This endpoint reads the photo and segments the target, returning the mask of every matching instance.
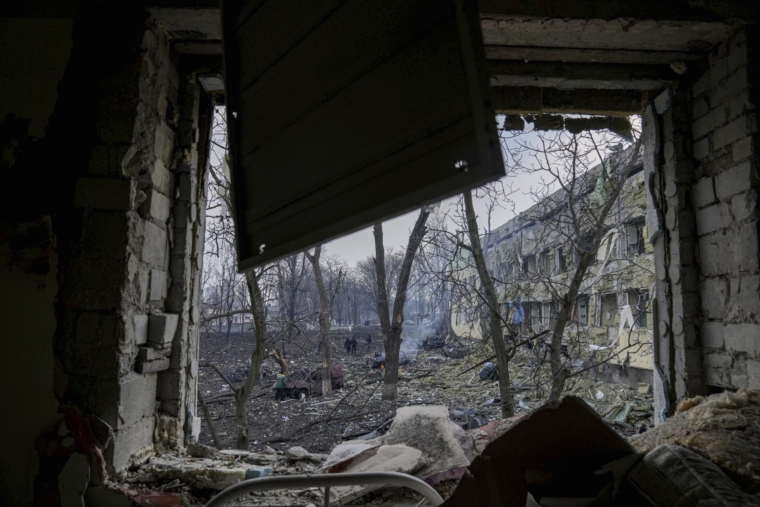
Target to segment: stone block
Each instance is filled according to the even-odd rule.
[[[150,361],[164,357],[159,351],[152,347],[142,346],[138,348],[137,361]]]
[[[182,371],[170,369],[161,373],[158,378],[157,391],[157,395],[159,399],[164,400],[179,399],[182,393],[181,388],[184,381]],[[166,410],[165,409],[162,404],[162,410]],[[176,416],[178,414],[171,414]]]
[[[703,137],[715,129],[715,119],[714,115],[710,114],[706,114],[693,122],[692,129],[692,133],[694,140],[696,140]]]
[[[704,369],[704,381],[706,385],[717,386],[726,386],[730,384],[726,378],[725,371],[720,368],[712,368],[708,367]]]
[[[714,186],[714,180],[712,177],[708,177],[701,180],[692,187],[692,193],[691,193],[693,205],[698,208],[700,208],[717,202]]]
[[[133,326],[135,343],[138,345],[142,345],[147,343],[148,335],[148,315],[133,315]]]
[[[149,315],[148,342],[158,345],[165,345],[171,343],[174,337],[177,328],[179,316],[176,314],[163,314],[159,315]]]
[[[747,219],[757,220],[758,216],[758,192],[754,189],[738,194],[731,198],[731,214],[735,220],[739,221]]]
[[[739,275],[730,279],[730,290],[726,315],[728,320],[736,322],[755,322],[760,321],[760,286],[760,277],[757,275]]]
[[[709,321],[702,324],[701,329],[701,341],[702,347],[721,349],[724,347],[724,326],[722,322]]]
[[[741,93],[745,93],[748,85],[748,75],[746,66],[742,66],[737,68],[728,78],[726,82],[726,90],[730,97]]]
[[[151,416],[142,419],[130,426],[121,429],[115,432],[112,442],[106,450],[105,455],[106,460],[111,466],[116,473],[135,463],[144,461],[152,455],[153,441],[153,434],[155,427],[155,417]]]
[[[144,226],[144,231],[142,255],[142,261],[147,263],[153,266],[163,268],[165,263],[168,251],[168,243],[166,231],[160,227],[149,221],[145,221]]]
[[[720,82],[727,77],[728,73],[728,63],[727,58],[723,57],[713,59],[710,63],[710,71],[709,69],[711,86],[714,88],[719,86]]]
[[[710,71],[704,73],[702,77],[694,84],[692,92],[695,97],[709,90],[711,86],[711,80]]]
[[[170,215],[171,207],[171,203],[170,199],[154,189],[148,189],[146,192],[146,198],[140,207],[139,210],[141,216],[146,219],[151,218],[158,222],[165,223]]]
[[[719,199],[723,200],[733,195],[749,190],[754,185],[758,185],[758,178],[756,169],[751,161],[746,161],[718,174],[715,178],[715,184],[716,194]]]
[[[749,389],[760,389],[760,361],[748,360],[746,363],[747,383],[746,387]]]
[[[736,118],[748,111],[754,109],[753,105],[750,99],[750,95],[746,92],[741,92],[734,96],[729,97],[727,102],[728,106],[728,117],[730,121]]]
[[[150,272],[146,265],[141,265],[138,275],[139,291],[139,299],[141,304],[145,304],[148,300],[149,286],[149,276]]]
[[[730,355],[726,354],[705,354],[703,357],[705,366],[714,368],[729,369],[732,365],[733,361]]]
[[[156,158],[162,161],[165,166],[170,166],[172,154],[174,147],[175,134],[172,128],[165,122],[161,122],[157,127],[155,133],[155,142],[154,147]]]
[[[724,205],[716,204],[700,210],[696,214],[696,226],[697,234],[701,236],[702,235],[717,231],[726,227],[730,224],[730,217],[726,211],[724,211]]]
[[[174,175],[159,158],[155,162],[152,173],[150,175],[150,183],[152,183],[153,187],[166,196],[172,196],[174,188]]]
[[[693,151],[694,157],[698,160],[703,160],[708,157],[710,153],[709,143],[709,139],[710,138],[706,137],[696,142],[695,141]]]
[[[726,349],[733,352],[741,352],[754,353],[760,351],[760,325],[756,324],[726,324],[724,333]]]
[[[710,110],[709,104],[706,98],[701,98],[703,99],[695,100],[693,106],[692,105],[693,118],[697,119],[702,117],[707,114]]]
[[[142,374],[154,373],[162,371],[169,369],[170,365],[170,359],[165,357],[161,357],[151,360],[137,360],[135,364],[135,372]]]
[[[747,116],[742,116],[721,127],[716,130],[713,136],[713,146],[716,151],[731,143],[740,139],[748,134],[747,129]]]
[[[167,290],[167,274],[164,270],[152,269],[150,277],[150,301],[161,301],[165,299]]]
[[[741,139],[735,142],[732,146],[732,154],[734,162],[739,162],[753,155],[753,138],[748,136]]]
[[[131,372],[122,378],[102,380],[98,382],[95,415],[100,418],[116,430],[132,425],[143,418],[151,416],[155,412],[156,404],[156,397],[157,375],[141,375]]]
[[[725,279],[718,277],[710,277],[703,280],[701,286],[702,307],[705,315],[708,319],[722,319],[724,316],[725,308],[728,292],[728,284]]]
[[[736,388],[746,388],[748,381],[747,376],[743,373],[732,370],[727,373],[730,373],[730,383],[731,387]]]

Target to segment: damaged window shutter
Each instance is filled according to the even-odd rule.
[[[232,184],[240,270],[259,265],[504,176],[504,168],[492,105],[476,2],[469,0],[413,0],[402,2],[351,1],[225,0],[223,4],[226,86]]]

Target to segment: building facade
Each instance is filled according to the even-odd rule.
[[[648,240],[646,187],[641,163],[634,165],[619,193],[615,196],[604,190],[603,170],[623,170],[613,157],[605,166],[600,164],[578,178],[576,199],[579,213],[593,214],[608,198],[615,200],[603,226],[605,233],[595,256],[595,260],[582,277],[578,296],[573,302],[572,315],[564,331],[567,359],[585,367],[592,361],[599,364],[599,370],[613,380],[633,384],[641,381],[650,383],[652,368],[652,316],[651,299],[654,293],[654,252]],[[567,211],[568,192],[560,189],[482,238],[485,258],[499,294],[503,322],[523,341],[537,333],[553,332],[559,309],[559,299],[565,296],[578,267],[579,256],[572,240],[572,229]],[[487,309],[480,302],[485,299],[476,296],[479,286],[475,265],[469,252],[463,251],[456,276],[463,290],[459,291],[452,316],[452,328],[457,335],[483,339],[487,320],[481,317]]]

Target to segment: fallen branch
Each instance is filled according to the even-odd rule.
[[[362,417],[371,413],[369,411],[361,414],[355,414],[352,416],[331,418],[333,417],[325,417],[311,421],[285,434],[259,441],[260,444],[283,443],[291,441],[295,436],[297,434],[306,430],[315,425],[329,422],[335,420],[349,420],[354,419],[358,416]]]
[[[205,402],[200,389],[198,389],[197,393],[198,401],[199,401],[208,427],[213,441],[216,448],[221,450],[222,448],[216,429],[213,423],[211,415],[206,403]]]

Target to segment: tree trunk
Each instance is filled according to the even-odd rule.
[[[514,416],[514,406],[510,383],[509,366],[510,356],[507,350],[504,338],[501,318],[499,314],[498,296],[492,278],[488,272],[480,241],[476,217],[473,206],[471,191],[463,193],[469,235],[473,256],[487,303],[490,325],[490,332],[495,349],[499,375],[499,383],[502,413],[502,417],[506,418]]]
[[[222,448],[215,426],[212,419],[210,411],[204,399],[200,389],[198,389],[197,394],[198,399],[213,441],[216,447],[221,450]]]
[[[329,336],[331,311],[330,302],[325,287],[320,264],[321,249],[321,245],[316,247],[313,255],[306,252],[306,255],[312,265],[314,275],[320,299],[320,309],[318,317],[320,340],[322,347],[323,356],[322,363],[322,391],[325,396],[332,394],[331,373],[331,365]]]
[[[255,336],[255,345],[250,359],[251,365],[247,376],[242,386],[234,392],[236,405],[235,415],[238,432],[235,449],[248,450],[249,445],[247,401],[259,376],[261,364],[264,356],[266,336],[267,335],[265,308],[257,276],[254,270],[246,271],[246,277],[253,315]]]
[[[375,262],[378,290],[378,314],[380,319],[386,360],[385,359],[384,382],[382,400],[397,400],[398,369],[404,317],[403,312],[406,300],[408,284],[414,259],[422,239],[426,231],[425,224],[430,213],[427,209],[423,207],[410,235],[404,259],[399,273],[393,309],[392,322],[389,312],[382,224],[375,224],[373,231],[375,239],[376,256]]]

